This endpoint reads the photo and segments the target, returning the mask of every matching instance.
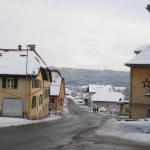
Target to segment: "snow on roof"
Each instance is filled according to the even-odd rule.
[[[61,85],[62,78],[61,75],[58,70],[53,70],[51,71],[52,77],[52,82],[50,88],[50,95],[53,96],[59,96]]]
[[[60,90],[60,84],[59,86],[55,85],[51,85],[50,90],[50,95],[53,96],[59,96]]]
[[[120,102],[124,100],[124,95],[122,93],[118,92],[112,92],[104,91],[100,91],[98,92],[93,95],[91,100],[94,101],[110,102]]]
[[[136,50],[140,50],[142,51],[133,58],[133,59],[126,63],[125,64],[126,66],[139,65],[150,65],[150,45],[145,45],[140,47]]]
[[[109,92],[113,91],[112,86],[110,85],[89,85],[89,92],[91,93],[95,93],[99,91],[109,91]]]
[[[128,87],[114,87],[116,91],[117,90],[124,90]]]
[[[0,74],[4,74],[19,75],[26,75],[26,62],[27,50],[7,50],[9,51],[3,50],[1,48],[0,53]],[[46,68],[47,67],[46,65],[40,57],[35,51],[30,51],[29,49],[28,54],[28,61],[27,70],[27,74],[33,74],[33,73],[37,74],[39,70],[40,67]]]
[[[52,85],[61,85],[61,82],[62,78],[59,72],[57,71],[53,71],[52,69],[51,73],[52,75]]]

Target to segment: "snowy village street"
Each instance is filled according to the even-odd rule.
[[[99,132],[102,127],[102,131],[107,129],[104,127],[106,122],[110,120],[109,117],[103,116],[104,115],[90,113],[85,109],[76,104],[69,98],[68,105],[68,109],[71,113],[64,115],[63,119],[58,119],[58,120],[40,123],[14,127],[0,128],[0,149],[9,150],[121,150],[149,150],[150,146],[145,146],[137,142],[130,142],[116,137],[114,138],[105,136],[102,134],[97,134],[97,130]]]

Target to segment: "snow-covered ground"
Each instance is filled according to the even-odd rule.
[[[31,124],[39,123],[43,122],[50,121],[58,119],[60,119],[63,117],[58,115],[52,114],[51,114],[47,117],[42,119],[36,120],[30,120],[22,118],[18,118],[6,117],[0,117],[0,128],[3,127],[8,127],[17,126]],[[63,111],[63,114],[65,114],[69,113],[67,108],[66,107],[66,103]]]
[[[29,120],[22,118],[18,118],[4,117],[0,117],[0,127],[6,127],[17,126],[31,124],[39,123],[49,121],[58,119],[62,118],[62,117],[58,115],[50,114],[50,116],[39,120]]]
[[[107,120],[106,124],[95,132],[97,133],[95,134],[107,136],[116,137],[128,140],[133,141],[140,143],[150,144],[150,119],[147,119],[147,121],[143,120],[145,119],[141,119],[137,121],[129,121],[121,120],[123,121],[118,121],[114,118]]]

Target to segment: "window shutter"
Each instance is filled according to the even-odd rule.
[[[16,77],[14,80],[14,89],[17,89],[18,81],[18,79]]]
[[[2,78],[2,88],[6,88],[6,78]]]

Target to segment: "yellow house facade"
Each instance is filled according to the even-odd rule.
[[[139,48],[135,50],[135,52],[137,55],[130,61],[125,64],[125,65],[130,67],[130,106],[130,118],[137,119],[141,118],[145,118],[150,117],[150,47],[147,45],[140,47]]]
[[[29,49],[8,49],[10,50],[2,49],[0,51],[1,54],[0,59],[0,67],[2,68],[0,71],[0,113],[2,116],[19,117],[24,117],[30,119],[37,119],[42,118],[49,115],[49,92],[50,88],[51,72],[48,68],[45,63],[35,50],[33,45],[29,45]]]

